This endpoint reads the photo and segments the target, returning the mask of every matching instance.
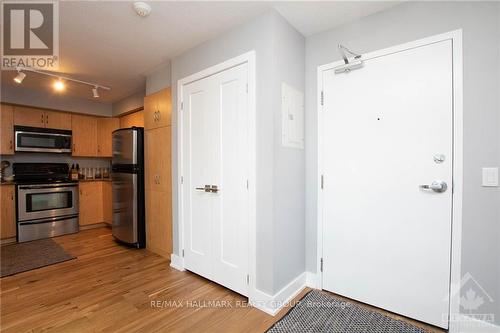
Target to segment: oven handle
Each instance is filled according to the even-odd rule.
[[[78,215],[66,215],[68,216],[50,218],[48,219],[44,219],[29,221],[19,221],[18,224],[21,225],[29,225],[36,224],[49,223],[58,221],[67,220],[71,219],[78,218]]]
[[[20,185],[19,188],[20,189],[52,189],[57,188],[74,187],[78,187],[78,184],[76,183],[74,184],[63,184],[45,185],[38,185],[40,186],[34,185],[27,185],[29,186],[24,185]]]

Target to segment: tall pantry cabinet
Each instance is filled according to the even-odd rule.
[[[171,115],[172,111],[171,88],[166,88],[145,97],[144,102],[145,156],[145,190],[146,212],[146,246],[149,250],[169,259],[172,252],[172,190],[171,157]]]

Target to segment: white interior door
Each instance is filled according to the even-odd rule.
[[[448,40],[366,60],[363,68],[342,74],[335,74],[333,70],[323,71],[324,102],[322,127],[323,139],[322,151],[324,180],[323,199],[323,289],[428,323],[446,328],[449,300],[452,196],[452,131],[453,127],[452,90],[452,42]],[[447,183],[448,188],[444,193],[418,187],[435,181]]]
[[[184,203],[184,221],[185,267],[190,270],[244,295],[248,294],[247,276],[248,272],[248,191],[247,187],[248,171],[248,150],[247,65],[243,64],[190,84],[183,86],[183,127]]]

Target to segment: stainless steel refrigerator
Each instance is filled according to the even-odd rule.
[[[112,145],[113,149],[112,168],[113,214],[112,233],[116,240],[129,245],[139,248],[145,248],[145,211],[144,188],[144,151],[143,147],[144,137],[144,132],[143,128],[135,127],[130,128],[120,129],[113,132]]]

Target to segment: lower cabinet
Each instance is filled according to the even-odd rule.
[[[81,181],[79,184],[79,222],[80,226],[90,225],[100,223],[105,223],[112,224],[112,198],[111,181],[101,181],[97,180],[95,181]]]
[[[15,205],[15,189],[14,185],[0,185],[0,239],[4,239],[16,237]]]
[[[146,214],[146,246],[149,250],[169,259],[172,252],[172,217],[171,198],[169,192],[152,190],[145,190]]]

